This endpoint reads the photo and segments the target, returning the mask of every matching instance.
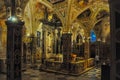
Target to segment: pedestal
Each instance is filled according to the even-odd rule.
[[[20,20],[16,22],[13,22],[9,20],[10,21],[6,21],[7,29],[7,80],[21,80],[21,70],[22,72],[21,67],[21,62],[22,48],[22,27],[24,24],[24,22],[20,21]]]

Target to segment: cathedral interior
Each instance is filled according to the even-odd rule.
[[[0,0],[0,79],[5,80],[7,77],[7,80],[28,80],[26,79],[33,80],[49,80],[48,77],[51,80],[80,80],[80,78],[83,80],[111,80],[104,77],[105,72],[104,68],[109,71],[111,71],[107,69],[110,67],[111,54],[110,47],[111,43],[111,39],[110,16],[110,8],[108,0]],[[100,60],[99,61],[99,66],[100,67],[96,68],[95,56],[98,55]],[[30,71],[32,76],[39,76],[34,78],[29,76],[25,77],[30,73]],[[83,74],[92,74],[89,78],[88,75],[82,77]],[[95,70],[100,72],[95,73],[94,69]],[[97,77],[93,74],[99,74]],[[120,80],[119,77],[115,80]],[[93,73],[89,73],[90,70]],[[56,78],[52,77],[54,72],[54,77]],[[66,75],[68,75],[67,77],[66,79]],[[115,23],[118,24],[120,23]],[[20,78],[25,78],[25,79]]]

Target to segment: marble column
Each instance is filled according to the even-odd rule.
[[[46,37],[47,33],[43,25],[42,34],[42,64],[44,64],[44,60],[46,59],[46,50],[47,52],[46,45],[46,40],[47,42]]]
[[[7,22],[6,20],[7,30],[7,80],[20,80],[22,79],[21,72],[22,72],[21,67],[21,62],[22,48],[22,27],[24,24],[25,23],[20,20],[17,20],[17,22],[14,22],[10,20],[8,20]]]
[[[90,44],[89,43],[89,39],[86,39],[84,45],[84,53],[85,59],[91,58],[90,57],[90,53],[89,48]]]
[[[61,30],[62,29],[58,28],[58,46],[57,44],[58,48],[58,53],[61,53]]]
[[[0,58],[4,57],[1,55],[3,54],[2,49],[3,51],[2,44],[2,28],[0,26],[0,56],[1,54]]]
[[[2,37],[2,27],[0,27],[0,45],[1,47]]]
[[[89,63],[88,64],[88,60],[90,57],[89,44],[89,39],[87,37],[84,44],[84,55],[86,62],[85,68],[87,68]]]
[[[110,43],[111,47],[110,45],[111,49],[110,47],[111,58],[110,61],[111,59],[110,74],[110,80],[120,80],[120,67],[119,69],[120,65],[120,0],[111,0],[109,1],[110,5],[110,26],[111,30],[110,28],[111,40],[110,38],[111,41],[111,45]]]
[[[57,29],[55,29],[54,34],[54,53],[57,54],[57,45],[58,47],[57,42],[58,37],[57,34],[58,33]]]
[[[23,45],[23,63],[26,64],[28,62],[26,60],[28,59],[26,59],[27,55],[26,52],[27,54],[27,46],[24,42]]]
[[[71,46],[72,48],[71,44],[72,44],[71,34],[72,35],[71,33],[64,33],[66,34],[62,34],[62,45],[63,55],[63,59],[64,69],[65,67],[68,71],[69,67],[70,55],[72,51],[71,48],[72,50]]]

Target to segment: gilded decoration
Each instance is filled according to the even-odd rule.
[[[16,38],[12,41],[9,40],[8,46],[12,45],[11,41],[12,43],[13,41],[15,46],[16,46],[22,45],[18,42],[22,41],[24,45],[23,44],[23,48],[26,47],[26,51],[22,51],[26,53],[27,58],[29,57],[28,63],[34,64],[35,62],[34,60],[40,59],[41,61],[41,66],[40,68],[53,70],[61,72],[65,70],[68,70],[68,74],[72,73],[77,74],[82,72],[86,69],[94,66],[94,60],[93,56],[91,59],[89,49],[91,45],[90,43],[91,35],[90,37],[90,32],[92,29],[95,33],[98,40],[99,39],[105,41],[109,38],[110,33],[109,14],[109,8],[108,3],[101,0],[16,0],[17,7],[21,7],[22,17],[25,22],[25,25],[23,30],[19,30],[16,26],[15,35]],[[6,11],[8,12],[7,15],[11,16],[11,7],[7,8],[5,6],[6,5],[7,7],[11,4],[10,0],[4,0],[7,2],[4,6],[3,4],[3,0],[1,0],[0,3],[0,40],[2,43],[2,45],[6,45],[6,27],[4,22],[6,18]],[[15,53],[17,52],[20,56],[20,51],[16,49],[18,47],[16,47]],[[9,31],[13,31],[12,28],[9,27]],[[19,58],[15,60],[20,62]],[[11,37],[11,33],[10,32],[9,37],[10,38]],[[19,35],[18,32],[23,32]],[[116,35],[117,37],[120,35]],[[70,67],[69,69],[69,65],[70,63]],[[8,1],[9,4],[7,4]],[[11,51],[10,54],[12,54]],[[39,37],[38,35],[39,32]],[[12,48],[8,49],[9,50]],[[16,55],[15,58],[17,57]]]
[[[107,3],[107,1],[103,1],[99,0],[96,1],[92,0],[21,0],[16,3],[17,5],[18,3],[20,7],[21,6],[23,10],[22,9],[24,15],[23,17],[26,22],[25,25],[27,33],[32,33],[32,32],[34,33],[38,28],[39,23],[39,19],[43,19],[44,17],[44,11],[45,7],[48,7],[49,21],[51,17],[52,19],[52,13],[57,14],[57,17],[61,20],[63,28],[63,32],[69,32],[71,31],[71,27],[74,22],[77,21],[80,25],[85,31],[85,32],[89,34],[90,30],[99,22],[102,21],[103,17],[102,19],[98,19],[97,21],[96,16],[98,16],[100,12],[104,10],[108,13],[109,12],[109,8],[107,7],[109,7]],[[0,13],[1,11],[0,17],[1,19],[5,19],[5,14],[6,16],[4,2],[5,1],[1,0],[0,3],[1,4],[0,7]],[[89,9],[91,11],[90,16],[86,17],[83,15],[81,14],[84,14],[84,10],[85,11]],[[82,18],[78,18],[79,15],[82,15],[84,17]],[[6,2],[9,0],[5,0]]]
[[[72,23],[75,21],[78,16],[86,10],[89,9],[91,10],[91,14],[89,18],[85,18],[89,20],[82,25],[86,25],[84,26],[89,25],[89,29],[92,29],[93,27],[96,23],[96,18],[97,14],[101,11],[99,10],[107,10],[105,11],[109,12],[109,8],[108,8],[109,6],[107,5],[107,1],[103,1],[99,0],[96,1],[92,0],[34,0],[36,1],[30,0],[21,0],[17,2],[19,3],[17,4],[21,4],[19,5],[25,10],[21,10],[25,12],[26,4],[27,6],[28,4],[28,3],[32,2],[34,3],[33,10],[31,11],[34,11],[29,13],[31,13],[31,15],[34,15],[35,12],[36,15],[35,16],[36,18],[31,20],[31,22],[30,24],[27,23],[26,23],[27,25],[25,26],[29,27],[29,30],[27,27],[27,30],[31,32],[32,31],[32,27],[31,29],[30,26],[31,23],[32,24],[35,26],[39,24],[37,23],[32,23],[33,21],[37,21],[39,19],[37,19],[38,17],[41,18],[44,16],[44,13],[42,13],[41,9],[44,9],[43,5],[47,6],[49,9],[53,11],[54,10],[53,14],[54,13],[57,14],[57,15],[60,19],[64,28],[63,30],[67,32],[69,32],[71,28]],[[34,27],[33,30],[35,31],[37,28],[38,27]],[[0,7],[0,9],[3,9],[4,7],[1,7],[3,5],[1,5]],[[5,16],[5,14],[1,14],[0,16],[4,16],[3,15]],[[28,19],[24,19],[28,21],[30,20]],[[4,2],[3,1],[3,0],[1,2],[1,4]],[[38,14],[36,14],[37,11]],[[27,10],[29,11],[29,9]],[[27,13],[23,13],[25,14]],[[81,21],[83,21],[82,19]]]

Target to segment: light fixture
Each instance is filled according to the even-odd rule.
[[[30,35],[30,33],[27,33],[28,38]]]
[[[12,16],[8,18],[9,21],[16,22],[18,21],[17,17],[13,16]]]

